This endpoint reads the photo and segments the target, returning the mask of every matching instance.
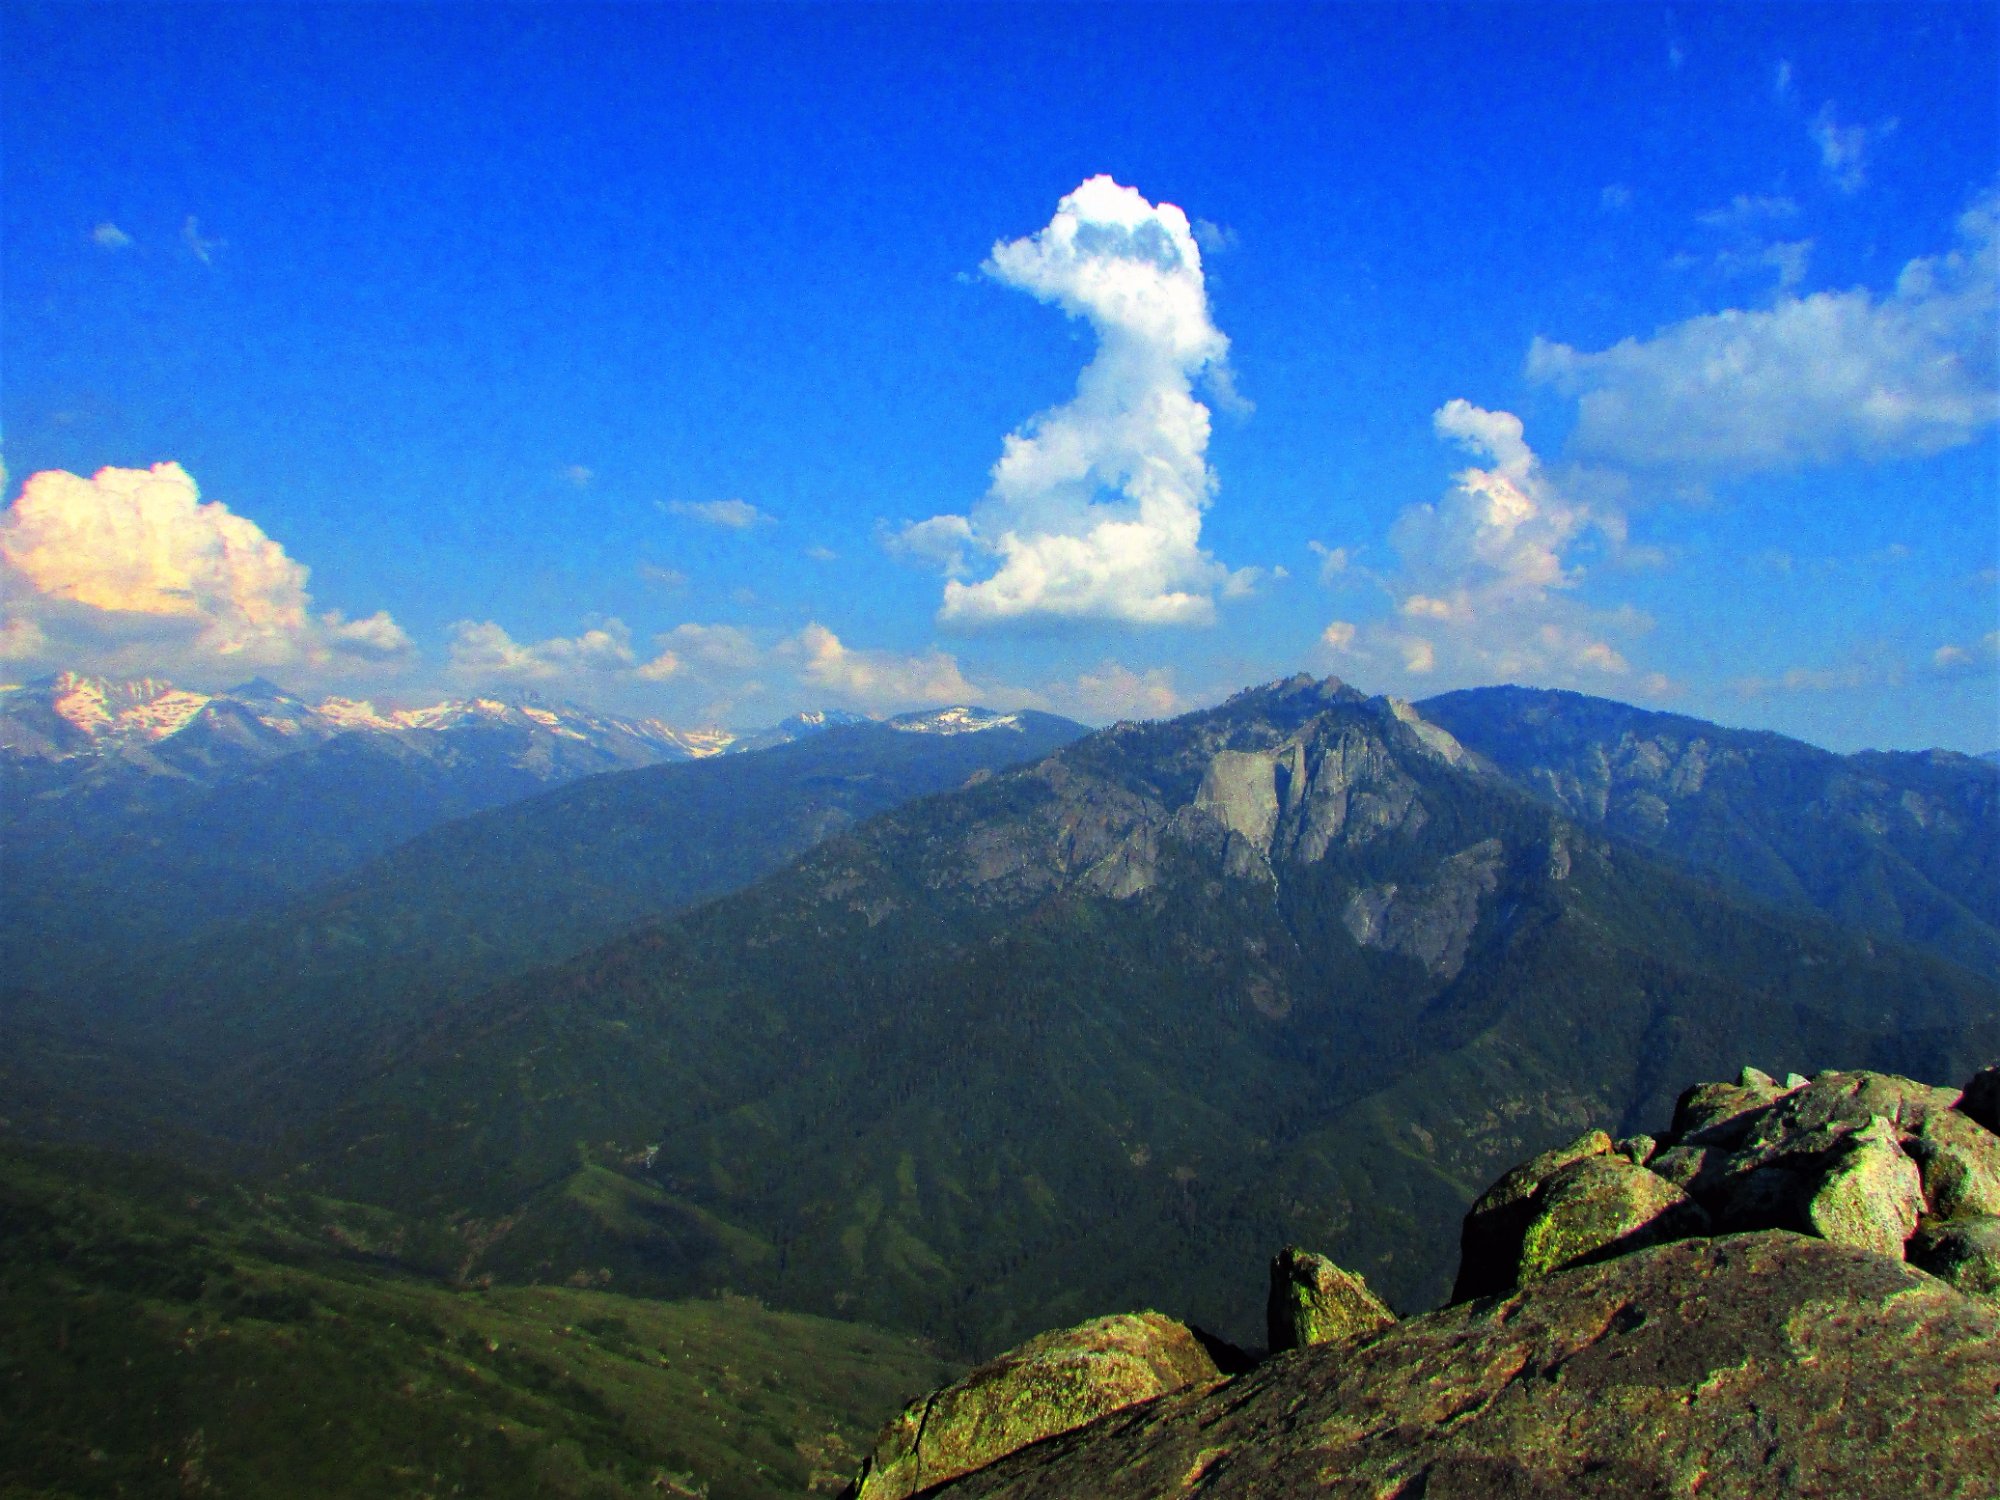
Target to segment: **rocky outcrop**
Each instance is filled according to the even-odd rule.
[[[1205,1388],[1222,1377],[1207,1349],[1185,1325],[1153,1312],[1102,1317],[1070,1329],[1042,1335],[976,1369],[952,1385],[909,1404],[881,1433],[851,1493],[855,1500],[903,1500],[1043,1439],[1078,1428],[1108,1413],[1189,1386]]]
[[[1325,1256],[1289,1246],[1272,1260],[1267,1315],[1268,1342],[1271,1353],[1360,1336],[1393,1325],[1396,1317],[1369,1288],[1364,1278],[1341,1268]]]
[[[1509,1173],[1476,1204],[1466,1223],[1455,1300],[1509,1291],[1555,1269],[1665,1240],[1710,1232],[1787,1229],[1901,1259],[1920,1226],[1982,1219],[2000,1213],[2000,1139],[1961,1108],[1962,1094],[1883,1074],[1832,1072],[1780,1081],[1747,1068],[1736,1082],[1697,1085],[1681,1096],[1671,1130],[1658,1143],[1640,1136],[1622,1153],[1599,1131]],[[1925,1241],[1941,1274],[1973,1284],[1985,1277],[1981,1236],[1956,1233]]]
[[[977,1447],[1010,1455],[924,1471],[925,1494],[970,1497],[1312,1496],[1556,1500],[1572,1497],[1995,1497],[2000,1448],[2000,1138],[1987,1125],[1994,1069],[1960,1092],[1866,1071],[1775,1079],[1749,1068],[1736,1081],[1688,1089],[1664,1138],[1588,1133],[1509,1172],[1476,1203],[1464,1226],[1457,1302],[1399,1324],[1359,1279],[1322,1257],[1289,1247],[1273,1261],[1269,1311],[1272,1357],[1230,1382],[1191,1378],[1097,1418]],[[945,1392],[906,1411],[876,1453],[914,1452]],[[1011,1401],[995,1388],[982,1413]]]
[[[1372,1339],[1293,1351],[1214,1391],[1188,1390],[1035,1447],[937,1490],[941,1500],[1153,1499],[1168,1496],[1433,1500],[1540,1500],[1842,1496],[1844,1500],[1991,1500],[2000,1466],[2000,1311],[1890,1258],[1792,1233],[1766,1232],[1675,1242],[1553,1275],[1510,1297],[1467,1303],[1406,1321]]]

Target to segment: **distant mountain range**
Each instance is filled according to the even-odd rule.
[[[1499,687],[1451,693],[1422,701],[1418,709],[1518,786],[1561,810],[1773,904],[1807,906],[1879,936],[1920,944],[1991,975],[2000,975],[2000,776],[1991,760],[1940,750],[1839,755],[1771,733],[1737,730],[1568,692]]]
[[[1831,1060],[1951,1077],[2000,1046],[2000,992],[1990,976],[1676,861],[1529,793],[1424,713],[1332,683],[1294,678],[1171,722],[1115,726],[1014,770],[887,812],[754,885],[439,1013],[370,1083],[284,1150],[295,1180],[476,1230],[478,1266],[503,1278],[558,1278],[595,1266],[623,1287],[667,1293],[723,1285],[985,1349],[1100,1306],[1168,1306],[1237,1337],[1253,1334],[1258,1310],[1232,1300],[1274,1243],[1316,1243],[1411,1307],[1441,1297],[1447,1281],[1450,1227],[1496,1168],[1595,1121],[1657,1118],[1686,1081],[1755,1059],[1804,1072]]]
[[[592,775],[782,744],[857,718],[837,711],[800,714],[755,734],[676,729],[655,719],[626,719],[525,695],[476,697],[384,713],[368,703],[332,697],[312,705],[259,678],[220,695],[186,691],[154,678],[118,683],[67,672],[0,691],[0,839],[11,895],[0,914],[0,974],[43,988],[71,987],[96,970],[217,919],[244,916],[282,902],[442,823]],[[1006,716],[960,709],[961,718],[904,727],[953,732],[1003,721]]]
[[[195,1105],[194,1116],[223,1133],[252,1136],[275,1115],[296,1120],[312,1101],[329,1102],[401,1034],[497,980],[600,945],[636,925],[745,886],[821,841],[890,808],[1049,753],[1088,732],[1074,721],[1032,711],[1008,714],[956,707],[889,719],[838,723],[763,750],[599,775],[440,825],[290,903],[145,951],[100,975],[101,1010],[160,1060],[175,1060],[192,1076],[230,1081]]]
[[[217,784],[195,847],[306,851],[284,874],[150,853],[168,822],[127,789],[106,805],[149,831],[99,845],[70,888],[122,894],[137,910],[82,930],[98,961],[79,979],[39,945],[0,1000],[0,1083],[17,1129],[108,1137],[157,1128],[236,1141],[297,1188],[391,1206],[452,1240],[457,1275],[602,1283],[657,1296],[733,1287],[800,1309],[873,1320],[976,1353],[1111,1305],[1154,1305],[1252,1339],[1261,1313],[1239,1299],[1276,1243],[1321,1246],[1411,1308],[1443,1295],[1451,1227],[1497,1168],[1598,1122],[1657,1119],[1687,1081],[1740,1068],[1874,1067],[1947,1078],[2000,1054],[2000,767],[1946,753],[1851,756],[1570,694],[1487,688],[1408,705],[1297,677],[1174,720],[1083,733],[1067,720],[957,708],[864,725],[805,716],[777,747],[581,777],[393,831],[396,781],[325,774],[352,765],[437,766],[394,734],[340,735]],[[39,803],[83,825],[73,789]],[[231,877],[251,886],[232,909],[210,899]],[[280,767],[295,801],[258,796]],[[25,776],[62,762],[0,757]]]

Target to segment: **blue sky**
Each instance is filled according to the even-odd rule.
[[[9,680],[66,665],[220,685],[260,672],[302,689],[396,701],[508,685],[681,722],[761,723],[821,703],[880,710],[966,697],[1101,718],[1165,713],[1298,669],[1408,696],[1501,679],[1566,686],[1849,747],[2000,744],[1995,225],[2000,184],[2000,44],[1993,5],[1577,6],[44,6],[10,4],[4,29],[4,590]]]

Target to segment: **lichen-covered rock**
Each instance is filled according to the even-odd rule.
[[[1618,1154],[1584,1158],[1559,1170],[1544,1182],[1533,1199],[1534,1213],[1523,1237],[1515,1280],[1521,1286],[1592,1256],[1627,1251],[1708,1228],[1707,1215],[1678,1187]]]
[[[2000,1137],[1955,1109],[1930,1112],[1904,1146],[1921,1169],[1924,1196],[1932,1213],[1942,1217],[1965,1215],[2000,1215]]]
[[[1267,1315],[1268,1340],[1271,1352],[1343,1340],[1392,1326],[1396,1317],[1369,1288],[1364,1278],[1337,1265],[1327,1257],[1288,1246],[1272,1260]]]
[[[1981,1215],[1952,1220],[1930,1221],[1921,1226],[1907,1248],[1909,1262],[1953,1285],[1962,1292],[2000,1299],[2000,1216]]]
[[[1044,1334],[970,1372],[958,1382],[910,1404],[883,1429],[855,1484],[855,1500],[903,1500],[1047,1437],[1072,1430],[1103,1415],[1189,1385],[1205,1386],[1222,1378],[1213,1360],[1188,1327],[1154,1311],[1098,1318],[1073,1328]]]
[[[1547,1178],[1578,1160],[1610,1154],[1613,1148],[1611,1138],[1603,1130],[1592,1130],[1507,1172],[1475,1203],[1462,1224],[1460,1265],[1452,1300],[1497,1294],[1512,1287],[1519,1263],[1520,1244],[1533,1217],[1532,1197]]]
[[[1983,1069],[1975,1075],[1962,1092],[1962,1097],[1956,1108],[1988,1130],[2000,1135],[2000,1065]]]
[[[1658,1148],[1658,1143],[1652,1136],[1641,1134],[1618,1139],[1613,1150],[1636,1166],[1646,1166]]]
[[[938,1500],[1144,1500],[1197,1493],[1205,1500],[1287,1500],[1291,1497],[1566,1500],[1572,1497],[1738,1500],[1839,1496],[1844,1500],[1993,1500],[2000,1463],[2000,1307],[1883,1257],[1780,1232],[1680,1241],[1559,1273],[1513,1296],[1416,1316],[1365,1342],[1292,1351],[1213,1391],[1189,1390],[1036,1446],[940,1488]]]
[[[1891,1122],[1877,1115],[1865,1128],[1848,1135],[1834,1162],[1806,1201],[1806,1215],[1813,1229],[1824,1239],[1902,1259],[1905,1241],[1914,1233],[1925,1206],[1919,1168],[1901,1149]]]
[[[1686,1090],[1677,1102],[1670,1135],[1677,1144],[1735,1146],[1756,1114],[1786,1094],[1769,1076],[1747,1067],[1738,1083],[1701,1083]]]

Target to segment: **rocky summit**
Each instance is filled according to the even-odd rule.
[[[1329,1295],[1366,1307],[1366,1283],[1317,1256],[1288,1247],[1272,1264],[1273,1343],[1293,1342],[1237,1377],[1190,1368],[1162,1395],[1122,1400],[1107,1388],[1103,1415],[1046,1434],[923,1491],[960,1500],[984,1497],[1338,1496],[1372,1500],[1567,1500],[1571,1497],[1994,1497],[2000,1489],[2000,1303],[1993,1170],[2000,1162],[1992,1112],[2000,1070],[1987,1069],[1958,1091],[1879,1073],[1834,1072],[1779,1081],[1757,1071],[1687,1090],[1663,1136],[1615,1141],[1598,1131],[1507,1172],[1467,1215],[1457,1302],[1403,1322],[1364,1316],[1344,1336],[1308,1337],[1293,1309]],[[950,1443],[949,1418],[925,1434],[934,1446]]]

